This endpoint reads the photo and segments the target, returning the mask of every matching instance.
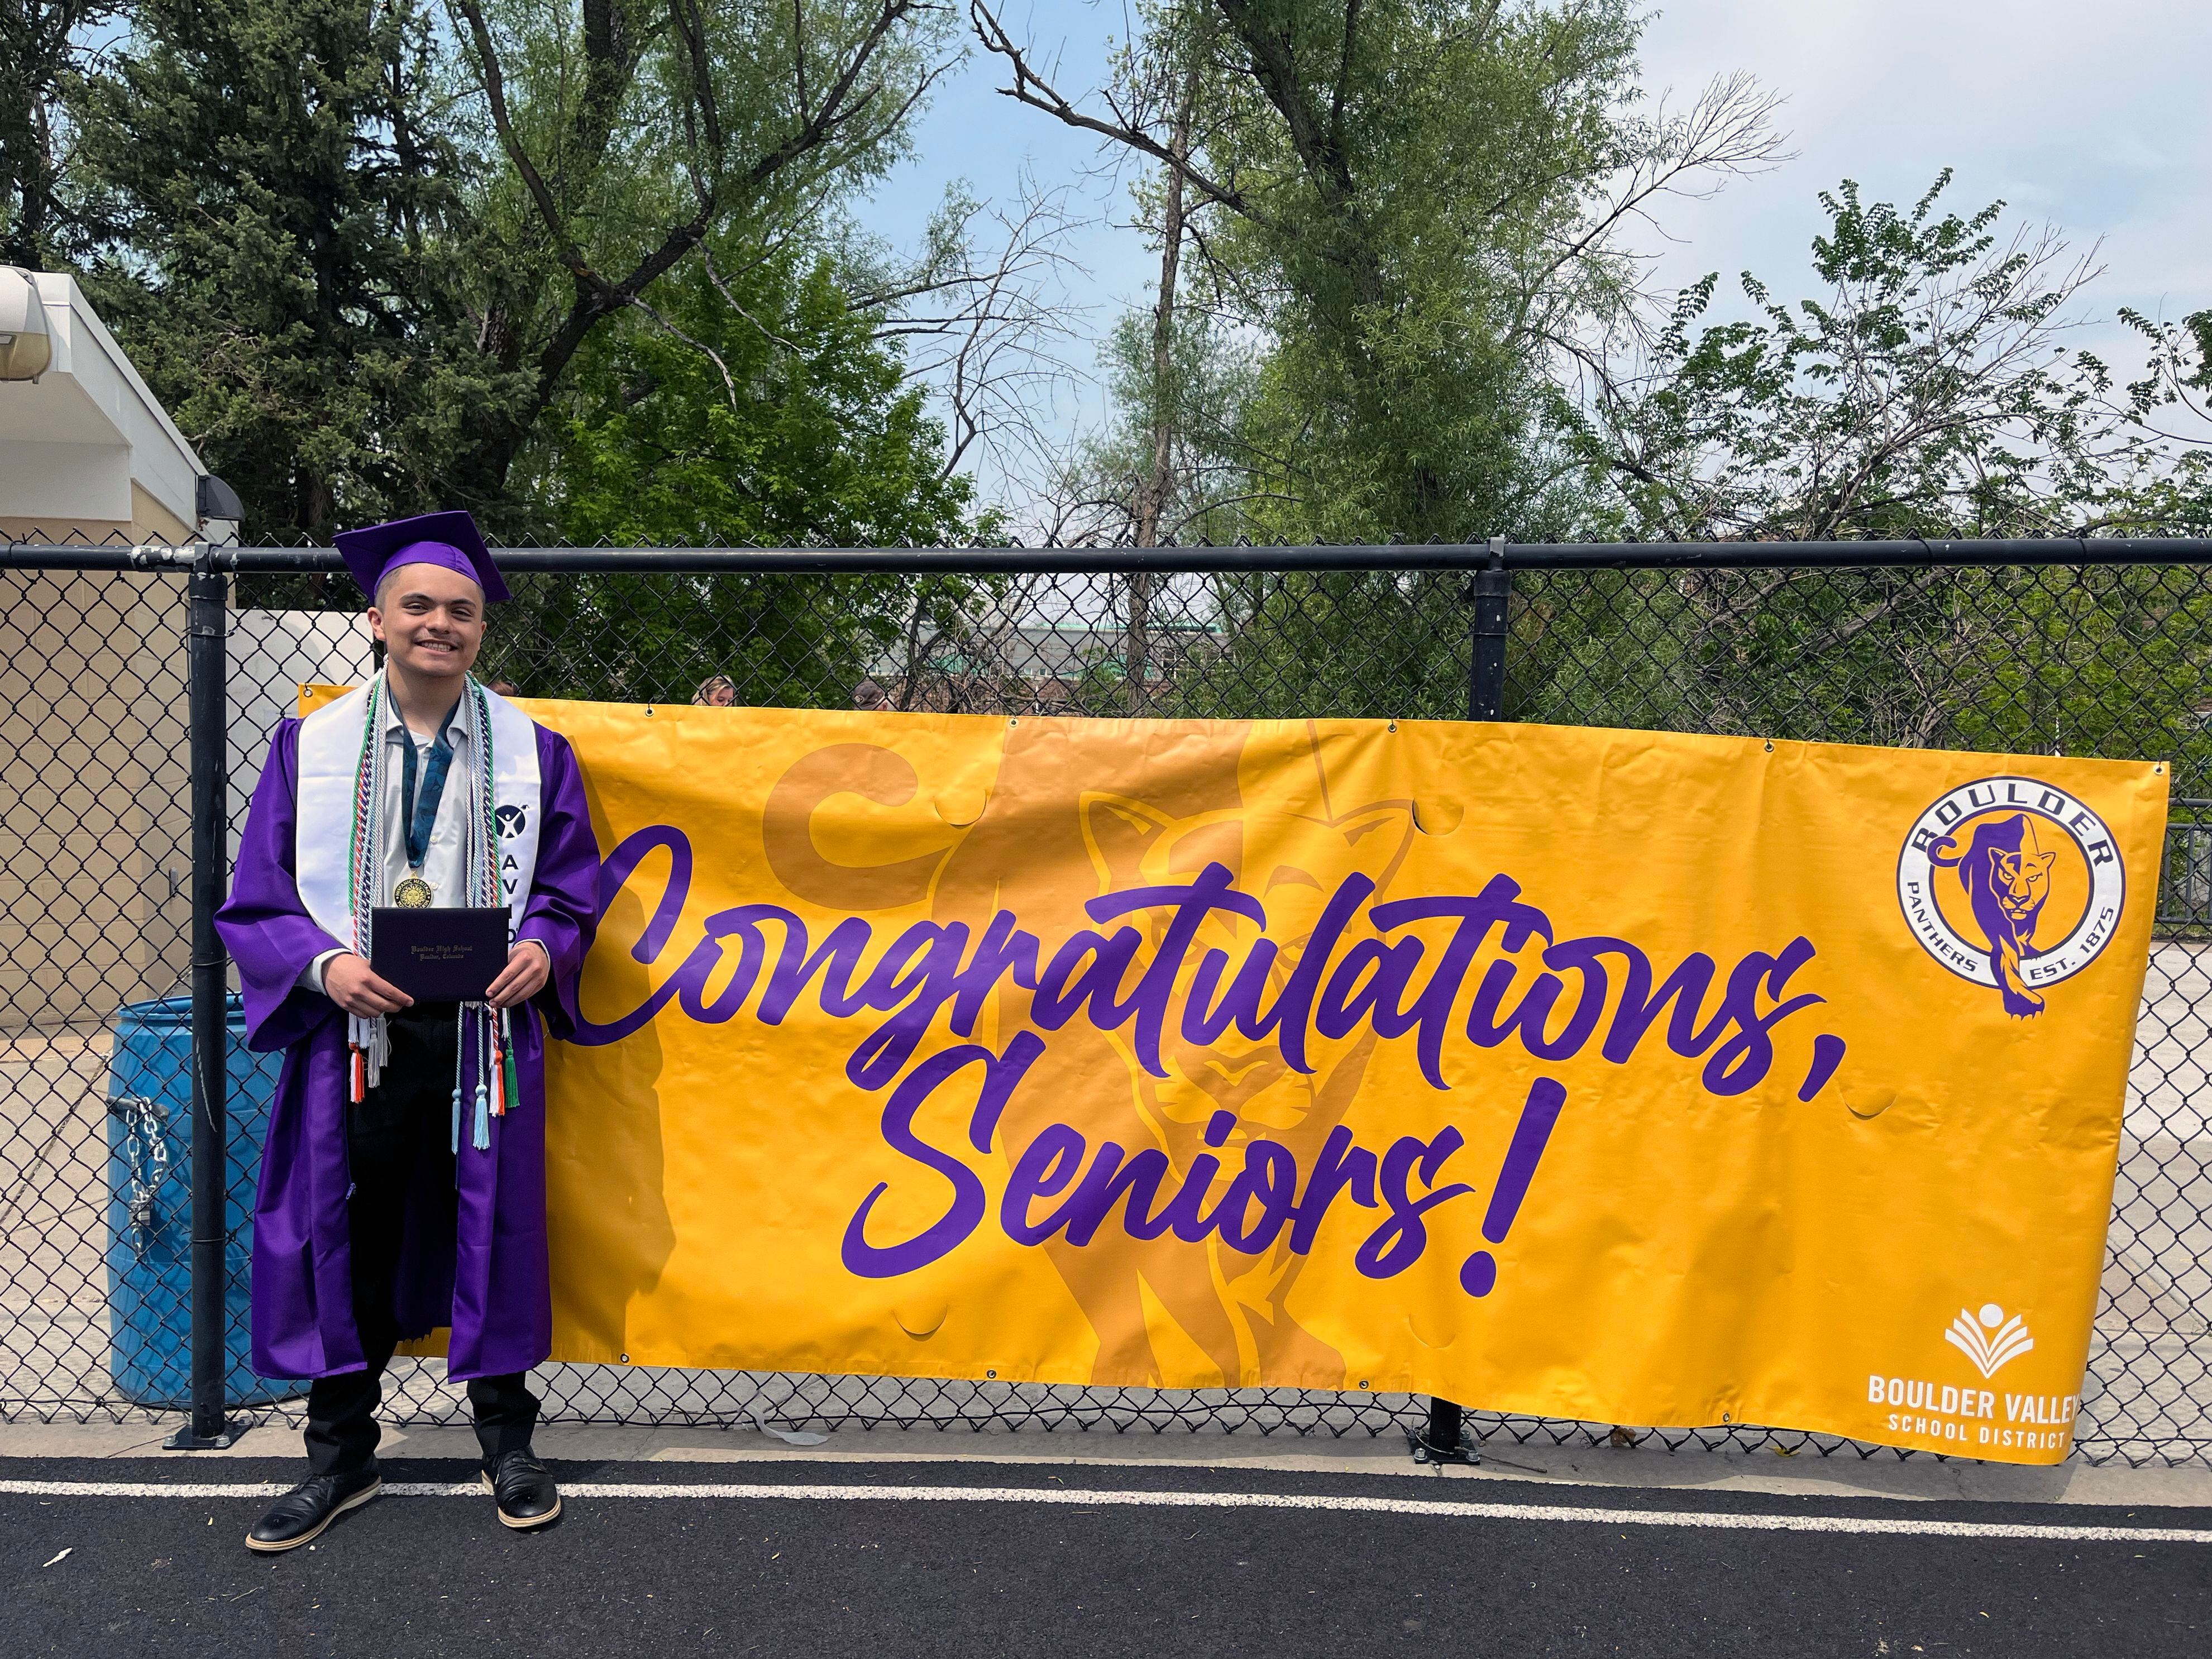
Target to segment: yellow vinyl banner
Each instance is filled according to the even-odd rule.
[[[556,1358],[1097,1384],[1417,1391],[1494,1410],[1642,1425],[1769,1424],[2008,1462],[2053,1462],[2066,1455],[2082,1382],[2160,861],[2165,767],[1490,724],[1086,720],[532,703],[580,756],[604,855],[605,915],[580,988],[584,1028],[549,1053],[548,1153]]]

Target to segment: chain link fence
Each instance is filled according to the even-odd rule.
[[[1486,688],[1508,720],[2018,752],[2169,758],[2175,804],[2129,1096],[2106,1271],[2076,1444],[2085,1457],[2135,1462],[2212,1460],[2212,826],[2211,568],[2174,562],[1960,563],[1929,553],[1881,568],[1822,550],[1511,550],[1503,685]],[[146,551],[99,569],[60,568],[72,556],[19,546],[0,583],[0,1416],[115,1419],[183,1405],[188,1396],[188,1129],[189,817],[183,576]],[[542,550],[511,560],[517,603],[498,613],[477,673],[527,696],[1087,716],[1462,718],[1481,701],[1472,550],[1249,550],[1127,555],[988,550],[811,556]],[[1427,1402],[1409,1396],[1269,1389],[1191,1392],[556,1364],[538,1373],[549,1420],[762,1426],[772,1432],[871,1425],[1374,1435],[1419,1426]],[[303,682],[354,683],[374,666],[358,598],[327,553],[237,553],[225,637],[231,847],[273,725]],[[1790,1431],[1565,1423],[1468,1412],[1468,1429],[1485,1441],[1639,1441],[1874,1454],[1877,1449]],[[234,1054],[231,1072],[232,1334],[242,1355],[251,1158],[276,1060]],[[386,1411],[403,1421],[447,1421],[466,1409],[434,1362],[398,1362]],[[300,1386],[252,1377],[239,1361],[226,1378],[235,1415],[296,1421]]]

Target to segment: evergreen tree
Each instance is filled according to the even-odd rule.
[[[452,504],[444,489],[448,458],[473,428],[526,388],[474,351],[464,297],[472,236],[461,202],[462,155],[436,120],[433,28],[415,0],[366,7],[349,0],[143,0],[131,47],[86,83],[81,105],[82,155],[106,249],[85,271],[85,283],[143,374],[211,467],[238,489],[247,508],[247,534],[324,539],[347,524]]]
[[[116,0],[0,0],[0,263],[40,270],[58,268],[74,237],[73,194],[66,165],[70,131],[62,89],[82,66],[90,40],[120,9]]]
[[[74,101],[91,207],[86,284],[178,422],[246,501],[246,534],[324,539],[344,524],[438,506],[465,506],[507,538],[547,536],[574,514],[540,422],[576,441],[598,409],[629,430],[642,416],[576,385],[663,304],[692,307],[686,272],[718,246],[741,268],[768,248],[824,246],[836,200],[898,155],[943,20],[917,0],[817,0],[773,15],[586,0],[574,10],[458,0],[447,33],[422,0],[347,6],[331,0],[145,0],[111,67],[85,81]],[[932,522],[945,501],[944,481],[925,465],[885,522]],[[927,446],[892,372],[868,421]],[[691,519],[725,526],[695,534],[748,535],[709,490]],[[781,417],[757,397],[716,418],[763,427]],[[624,449],[618,433],[576,461],[587,472]],[[714,402],[718,387],[675,376]],[[712,484],[696,465],[685,488]]]

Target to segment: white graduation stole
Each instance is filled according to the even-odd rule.
[[[358,949],[349,898],[347,863],[352,830],[356,770],[363,740],[368,687],[362,685],[303,720],[299,738],[295,860],[297,890],[311,918],[343,947]],[[533,877],[543,813],[535,723],[501,696],[486,690],[493,739],[495,811],[502,890],[508,898],[511,928],[520,926]],[[380,872],[383,863],[381,848],[375,860]],[[389,902],[389,895],[379,893],[377,902]]]
[[[299,736],[295,854],[295,885],[309,916],[342,945],[366,957],[371,947],[349,899],[349,878],[366,736],[380,744],[383,733],[366,734],[370,689],[382,682],[380,677],[304,719]],[[489,849],[509,910],[511,934],[520,926],[533,879],[544,811],[535,723],[488,689],[483,694],[490,734],[494,836]],[[481,1009],[488,1076],[479,1091],[476,1146],[487,1146],[486,1096],[497,1100],[494,1113],[504,1112],[510,1088],[501,1060],[506,1020]],[[349,1015],[349,1042],[362,1070],[352,1082],[354,1097],[375,1083],[389,1044],[385,1019]],[[481,756],[471,756],[461,810],[482,813]],[[381,846],[369,849],[376,888],[359,909],[389,902]],[[455,1136],[457,1151],[463,1089],[457,1080]],[[382,830],[380,800],[369,811],[371,823]]]

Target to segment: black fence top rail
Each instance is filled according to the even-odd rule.
[[[1048,574],[1527,569],[1703,570],[1993,566],[2212,565],[2212,538],[2087,538],[1653,543],[1288,544],[1174,547],[689,548],[673,547],[513,547],[497,550],[501,567],[513,571],[701,574],[1022,573]],[[0,551],[0,568],[188,571],[202,558],[213,572],[328,572],[343,568],[335,550],[314,547],[60,544],[10,541]]]

